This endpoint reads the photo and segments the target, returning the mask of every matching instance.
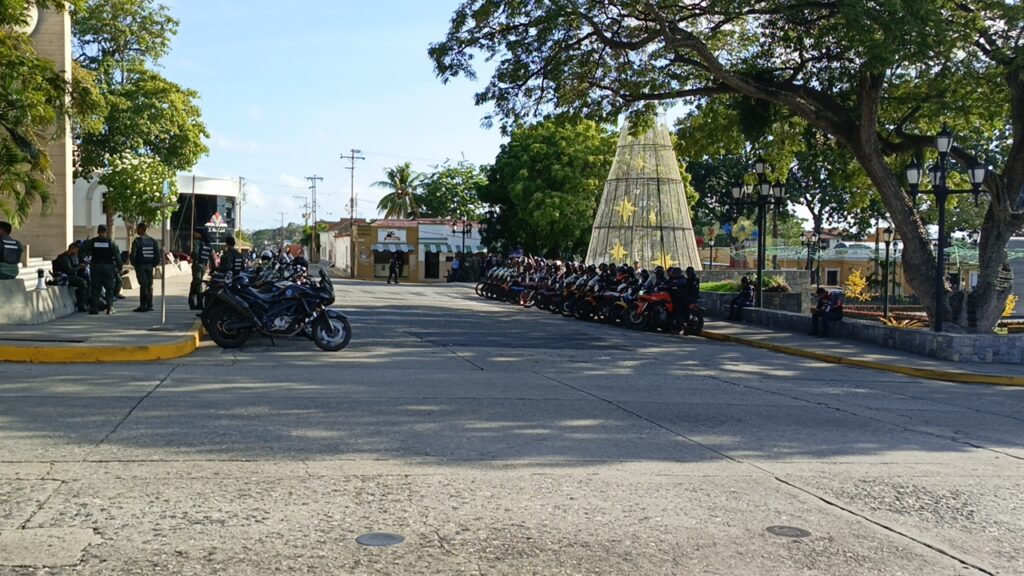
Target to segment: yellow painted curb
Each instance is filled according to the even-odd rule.
[[[32,363],[43,364],[144,362],[173,359],[189,355],[197,349],[202,331],[201,321],[197,320],[192,326],[187,334],[171,341],[148,345],[130,346],[92,346],[70,347],[20,346],[0,346],[0,362]]]
[[[725,342],[736,343],[789,355],[816,360],[827,363],[839,364],[884,371],[928,379],[967,384],[979,384],[1024,387],[1024,377],[977,374],[966,372],[954,372],[894,365],[855,358],[850,358],[772,343],[707,331],[703,331],[701,335],[707,339]]]

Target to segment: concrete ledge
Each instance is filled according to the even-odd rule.
[[[977,374],[966,372],[954,372],[887,364],[855,358],[850,358],[769,342],[712,332],[704,330],[700,336],[713,340],[732,343],[736,343],[780,353],[811,359],[827,363],[846,365],[895,373],[927,379],[966,384],[976,384],[1024,387],[1024,377]]]
[[[0,280],[0,302],[4,302],[0,309],[0,325],[19,324],[40,324],[73,314],[75,309],[73,288],[66,286],[52,286],[42,291],[26,291],[22,280]]]
[[[970,363],[998,363],[1017,364],[1024,363],[1024,335],[936,333],[925,329],[901,329],[887,326],[876,320],[865,320],[846,317],[841,321],[828,324],[830,337],[854,340],[948,361]],[[762,308],[747,308],[742,311],[742,318],[744,322],[774,329],[800,333],[809,331],[811,327],[810,313],[803,314]],[[728,298],[709,299],[702,293],[709,315],[724,318],[728,312]]]
[[[165,341],[131,346],[83,346],[69,345],[65,346],[9,345],[0,346],[0,362],[34,363],[41,364],[91,363],[142,362],[166,360],[187,356],[197,349],[202,333],[202,322],[197,320],[186,334],[173,337]]]

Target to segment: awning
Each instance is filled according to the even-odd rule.
[[[382,244],[373,244],[372,250],[376,252],[407,252],[411,251],[410,246],[406,244]]]
[[[419,245],[423,246],[426,253],[447,253],[450,251],[450,247],[445,243],[436,243],[424,242]]]

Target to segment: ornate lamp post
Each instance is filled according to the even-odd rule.
[[[755,293],[756,297],[755,306],[762,307],[763,303],[763,272],[765,264],[766,240],[766,228],[767,210],[769,206],[779,205],[784,202],[785,188],[781,183],[773,184],[768,180],[769,165],[761,156],[754,161],[754,169],[757,176],[757,183],[753,186],[742,184],[733,187],[731,191],[735,203],[739,206],[756,206],[758,211],[757,218],[758,234],[757,257],[757,267],[755,285]]]
[[[889,281],[890,259],[890,249],[893,238],[893,230],[890,225],[883,230],[883,239],[885,246],[885,262],[883,270],[883,277],[882,281],[883,293],[883,317],[889,319]]]
[[[950,189],[947,184],[948,169],[947,164],[950,151],[953,145],[953,135],[945,126],[936,137],[936,144],[939,154],[939,161],[928,168],[932,187],[930,191],[920,191],[919,187],[923,176],[923,169],[916,159],[906,168],[906,174],[913,202],[919,192],[929,193],[935,196],[938,210],[938,236],[935,287],[934,332],[941,332],[943,320],[942,314],[945,292],[946,205],[950,195],[959,194],[973,194],[977,206],[981,187],[987,173],[987,166],[975,164],[969,168],[968,173],[972,189]]]
[[[710,251],[710,257],[709,268],[714,271],[715,259],[715,238],[713,237],[709,239]]]

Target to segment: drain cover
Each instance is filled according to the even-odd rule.
[[[770,533],[777,536],[789,538],[805,538],[811,536],[811,532],[800,528],[788,526],[770,526],[765,530]]]
[[[385,547],[397,545],[403,543],[405,539],[401,535],[390,533],[367,533],[356,538],[356,542],[361,545],[371,547]]]

